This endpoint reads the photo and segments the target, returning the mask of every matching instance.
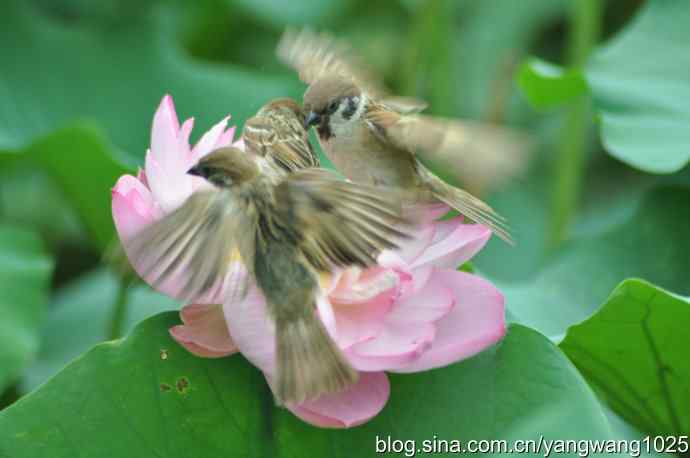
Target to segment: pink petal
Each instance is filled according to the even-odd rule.
[[[423,288],[427,283],[433,271],[433,267],[430,265],[424,265],[426,266],[417,267],[409,273],[407,274],[411,281],[406,282],[402,288],[401,299],[406,297],[411,294],[414,294]]]
[[[191,152],[189,142],[190,135],[194,125],[194,118],[188,118],[182,125],[178,137],[178,151],[188,153],[182,156],[183,160],[181,161],[183,165],[182,170],[183,168],[184,174],[190,168],[195,165],[191,156]]]
[[[362,273],[362,269],[358,267],[351,267],[343,269],[335,269],[328,278],[328,285],[321,285],[322,289],[329,295],[336,291],[345,290],[349,289],[357,280]]]
[[[339,306],[335,308],[336,327],[337,331],[336,338],[338,345],[342,348],[347,348],[357,343],[365,341],[373,338],[382,332],[384,318],[392,307],[393,303],[393,297],[391,293],[385,292],[370,302],[353,306]]]
[[[125,241],[138,232],[147,225],[154,221],[159,216],[160,212],[153,200],[150,191],[138,180],[130,175],[124,175],[118,179],[115,186],[112,190],[112,214],[116,228],[121,240]]]
[[[174,105],[170,96],[166,94],[154,116],[151,135],[151,147],[146,156],[146,174],[149,187],[158,203],[165,212],[171,211],[181,204],[192,192],[192,179],[186,173],[192,164],[191,160],[188,140],[195,120],[189,119],[180,127]]]
[[[347,305],[368,303],[372,301],[390,300],[400,282],[399,275],[390,269],[384,269],[373,267],[362,271],[358,271],[354,269],[349,269],[340,276],[337,287],[329,293],[329,298],[331,302],[339,305]]]
[[[211,358],[227,356],[238,351],[230,336],[221,305],[214,305],[192,304],[184,307],[179,314],[184,324],[172,327],[169,332],[174,339],[192,353],[198,356]]]
[[[329,298],[335,308],[336,326],[337,330],[336,340],[341,348],[347,348],[355,344],[374,338],[382,331],[384,318],[388,313],[393,305],[394,301],[398,296],[401,285],[401,275],[392,270],[373,267],[363,271],[355,269],[344,272],[339,278],[338,287],[331,291]]]
[[[386,317],[386,323],[408,324],[415,323],[430,323],[436,321],[449,313],[455,303],[455,298],[452,291],[441,278],[432,274],[424,286],[418,291],[396,302],[394,308]]]
[[[386,268],[403,270],[407,270],[409,266],[407,263],[397,251],[389,250],[384,250],[378,255],[377,262],[379,266]]]
[[[320,285],[322,290],[329,296],[334,293],[336,294],[340,291],[347,291],[355,283],[362,273],[363,269],[356,267],[350,267],[343,269],[335,269],[329,276],[321,277]],[[324,279],[328,279],[325,282]]]
[[[433,324],[427,323],[399,324],[387,323],[381,333],[374,338],[364,342],[356,344],[345,352],[351,364],[357,369],[363,371],[375,371],[396,369],[409,365],[427,349],[435,337],[435,329]]]
[[[432,243],[433,244],[437,243],[442,240],[449,236],[456,228],[458,224],[464,222],[464,218],[463,215],[459,215],[452,218],[441,221],[436,221],[434,224],[436,229]]]
[[[228,146],[232,145],[238,147],[243,150],[244,149],[243,142],[239,145],[233,144],[233,141],[236,130],[236,126],[232,126],[223,133],[221,135],[217,141],[216,148]],[[235,143],[240,143],[239,141]]]
[[[412,234],[413,238],[409,240],[406,240],[400,244],[400,248],[396,252],[407,264],[411,264],[421,255],[422,255],[430,244],[434,236],[435,228],[433,224],[430,224],[418,229]]]
[[[205,304],[216,304],[223,303],[225,299],[234,293],[240,284],[244,283],[248,273],[244,267],[240,262],[234,262],[229,268],[226,276],[222,281],[218,281],[209,291],[197,299],[195,302]]]
[[[438,202],[440,203],[420,204],[416,204],[405,209],[405,213],[411,217],[413,221],[417,221],[420,225],[424,226],[429,224],[448,213],[450,209],[448,205]]]
[[[374,321],[359,321],[342,314],[337,315],[335,340],[340,348],[346,349],[358,343],[366,341],[371,339],[382,332],[384,326],[382,320]]]
[[[162,99],[154,115],[153,129],[157,130],[157,135],[162,136],[168,129],[176,137],[180,127],[172,95],[166,94]]]
[[[327,330],[330,336],[335,340],[337,335],[337,327],[336,322],[335,313],[328,297],[324,294],[320,293],[317,298],[316,305],[317,303],[317,310],[320,318]]]
[[[176,170],[165,170],[157,161],[154,154],[148,152],[145,159],[146,164],[145,168],[151,191],[156,201],[166,213],[171,212],[182,204],[192,193],[192,187],[191,176],[187,174],[184,166],[182,165]],[[170,154],[177,154],[176,151]]]
[[[323,396],[316,400],[307,402],[297,405],[288,405],[287,408],[299,418],[306,422],[317,426],[331,428],[347,428],[356,426],[368,421],[379,413],[385,405],[390,394],[390,385],[386,374],[382,372],[365,372],[360,374],[358,382],[343,392]]]
[[[491,283],[475,275],[457,271],[444,269],[436,271],[433,276],[444,282],[452,291],[456,301],[455,305],[449,314],[436,322],[436,335],[431,347],[416,360],[406,367],[396,368],[395,372],[415,372],[444,366],[472,356],[499,341],[505,333],[504,304],[504,297]]]
[[[163,98],[154,116],[152,125],[151,136],[151,154],[155,160],[166,174],[178,172],[182,168],[187,156],[188,145],[180,145],[179,137],[180,133],[180,127],[173,101],[171,96],[167,95]],[[191,129],[191,126],[186,126],[186,129]]]
[[[147,189],[148,187],[148,183],[144,169],[139,168],[138,171],[136,179],[137,178]]]
[[[264,296],[256,286],[252,285],[244,299],[228,301],[222,305],[229,332],[236,346],[249,361],[270,376],[275,372],[275,329],[267,313]]]
[[[476,224],[462,224],[462,218],[455,218],[451,220],[435,223],[447,236],[431,244],[413,263],[413,267],[421,266],[429,264],[444,268],[455,269],[474,256],[486,243],[491,236],[491,232],[487,227]]]
[[[208,131],[204,134],[194,147],[191,154],[192,162],[195,163],[201,158],[219,146],[219,139],[221,139],[228,122],[229,116],[227,116],[215,125]]]

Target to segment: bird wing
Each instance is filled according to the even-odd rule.
[[[415,154],[416,168],[418,175],[432,190],[436,197],[475,221],[488,227],[507,242],[512,243],[509,229],[505,220],[489,206],[471,193],[453,186],[438,177],[425,166],[425,159],[434,164],[436,169],[459,178],[463,182],[463,186],[476,191],[487,184],[486,180],[495,178],[495,170],[482,170],[482,165],[487,167],[491,164],[479,155],[493,153],[472,145],[472,129],[466,129],[465,124],[459,121],[442,119],[419,115],[404,115],[381,105],[374,105],[365,115],[370,129],[380,140],[410,154]],[[482,132],[480,127],[477,135],[487,135],[492,132]],[[480,138],[478,143],[491,141]],[[493,164],[497,168],[502,164]]]
[[[306,28],[300,31],[289,29],[283,34],[276,50],[278,58],[286,65],[297,71],[301,80],[308,84],[326,75],[338,75],[351,78],[355,85],[370,95],[376,97],[389,93],[379,76],[365,65],[362,60],[352,49],[349,45],[325,33],[317,33]]]
[[[234,294],[245,293],[247,276],[240,275],[242,263],[249,272],[253,266],[254,234],[249,213],[236,200],[229,190],[196,191],[182,206],[145,228],[128,241],[130,255],[140,274],[155,286],[170,282],[177,291],[175,296],[188,301],[196,300],[208,293],[213,293],[225,286]]]
[[[255,116],[246,122],[243,131],[243,138],[249,150],[268,160],[282,169],[289,173],[300,169],[319,166],[319,160],[308,139],[308,134],[303,125],[297,117],[277,116]]]
[[[312,169],[298,172],[287,177],[276,189],[276,202],[279,212],[288,223],[301,230],[300,247],[307,261],[318,271],[330,271],[333,267],[354,265],[367,266],[375,264],[378,255],[382,250],[396,248],[398,240],[408,238],[404,228],[410,223],[403,215],[398,196],[390,191],[340,180],[333,172],[322,169]]]
[[[378,100],[379,104],[387,108],[400,114],[413,114],[421,112],[428,107],[428,103],[420,99],[406,96],[389,96]]]
[[[379,139],[401,149],[414,153],[419,160],[439,170],[446,170],[450,176],[459,180],[464,187],[474,192],[480,192],[500,185],[521,172],[526,165],[531,144],[530,138],[525,134],[509,128],[477,122],[440,118],[419,114],[405,114],[384,103],[370,103],[365,116],[368,126]]]

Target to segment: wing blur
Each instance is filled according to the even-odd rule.
[[[389,92],[385,87],[380,77],[366,66],[349,45],[336,39],[325,33],[317,33],[305,28],[300,31],[287,29],[279,42],[276,52],[279,59],[286,65],[297,71],[301,80],[309,85],[321,77],[329,75],[338,75],[351,78],[356,85],[372,96],[383,96]]]
[[[231,280],[233,289],[244,290],[246,279],[239,278],[238,265],[239,260],[246,266],[252,267],[253,235],[251,223],[245,210],[238,205],[230,191],[197,191],[182,206],[145,228],[128,241],[130,258],[137,269],[154,287],[166,283],[176,290],[175,297],[190,301],[219,290]]]
[[[299,245],[308,261],[317,271],[330,271],[334,267],[355,265],[368,266],[375,264],[378,255],[382,250],[396,248],[398,240],[408,237],[404,229],[410,222],[404,218],[398,196],[391,191],[344,181],[331,172],[323,169],[313,169],[294,173],[276,188],[278,212],[295,227],[301,230]]]
[[[477,122],[435,117],[419,114],[406,115],[390,110],[388,106],[380,104],[373,104],[366,115],[372,131],[380,138],[392,144],[396,147],[414,153],[423,162],[444,170],[470,191],[477,193],[498,187],[519,174],[527,164],[531,142],[527,134],[505,127]]]

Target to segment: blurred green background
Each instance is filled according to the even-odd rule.
[[[494,239],[473,262],[476,271],[494,282],[506,293],[508,317],[557,340],[569,327],[597,309],[621,280],[637,276],[682,295],[690,295],[690,244],[686,232],[690,216],[687,162],[690,144],[680,122],[689,120],[686,95],[690,95],[688,69],[690,13],[684,2],[625,0],[470,0],[312,1],[304,0],[98,1],[76,0],[2,0],[0,18],[0,275],[5,274],[0,301],[0,353],[0,409],[10,404],[97,342],[121,335],[143,318],[177,305],[141,285],[126,284],[107,266],[103,255],[115,237],[110,211],[110,189],[121,174],[136,171],[148,146],[152,115],[164,93],[173,95],[179,118],[196,117],[192,141],[228,112],[238,127],[269,98],[285,95],[300,99],[305,86],[274,58],[274,46],[286,26],[309,25],[349,41],[396,92],[429,100],[431,113],[506,124],[531,134],[536,144],[528,169],[505,187],[483,197],[510,220],[518,244],[513,249]],[[631,28],[632,37],[617,47],[598,48]],[[648,17],[636,28],[633,17],[647,7]],[[636,122],[659,129],[651,132],[636,128]],[[634,77],[642,72],[643,90]],[[561,67],[548,67],[541,59]]]

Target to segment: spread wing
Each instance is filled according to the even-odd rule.
[[[249,150],[263,157],[287,172],[293,172],[302,168],[319,167],[319,160],[308,139],[308,133],[297,116],[287,116],[270,115],[266,116],[255,116],[247,121],[243,130],[243,138]]]
[[[391,143],[397,147],[414,153],[423,162],[444,170],[462,183],[464,187],[474,192],[478,192],[499,186],[520,173],[527,164],[531,141],[526,134],[509,128],[477,122],[440,118],[419,114],[405,114],[395,110],[390,105],[380,104],[371,104],[365,116],[371,129],[381,140]]]
[[[340,180],[333,172],[322,169],[312,169],[298,172],[285,179],[276,190],[277,206],[288,222],[301,230],[300,247],[307,261],[318,271],[330,271],[334,267],[355,265],[368,266],[376,263],[376,259],[381,250],[396,248],[398,240],[408,237],[404,230],[409,222],[403,217],[399,200],[393,192]]]
[[[390,110],[391,110],[400,114],[413,114],[418,113],[426,109],[429,105],[424,101],[413,97],[403,96],[390,96],[379,100],[379,104]]]
[[[249,270],[253,264],[253,227],[248,213],[235,202],[230,191],[200,191],[190,196],[182,206],[144,229],[127,242],[130,259],[140,274],[155,286],[165,283],[176,289],[175,296],[186,301],[197,300],[208,293],[213,293],[226,286],[235,293],[245,291],[246,276],[242,275],[240,261]]]
[[[373,97],[382,96],[388,92],[379,76],[368,68],[346,43],[337,40],[325,33],[317,33],[307,29],[297,31],[288,29],[283,35],[277,47],[277,56],[283,63],[297,71],[301,80],[308,84],[325,75],[338,75],[351,78],[355,84]]]

